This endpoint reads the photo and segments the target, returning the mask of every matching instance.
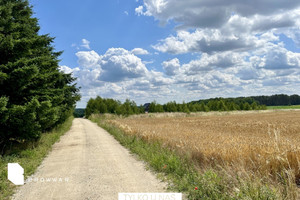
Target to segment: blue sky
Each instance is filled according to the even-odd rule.
[[[41,27],[40,34],[48,33],[55,38],[54,45],[57,51],[64,51],[60,64],[62,70],[78,78],[77,82],[81,89],[82,99],[76,107],[84,107],[89,98],[99,95],[108,98],[114,98],[123,101],[128,97],[140,104],[155,100],[161,103],[173,100],[178,102],[217,97],[229,97],[259,95],[268,95],[278,93],[297,94],[300,88],[300,2],[293,0],[278,0],[274,1],[264,0],[181,0],[114,0],[104,1],[88,0],[84,1],[74,0],[59,1],[55,0],[29,0]]]

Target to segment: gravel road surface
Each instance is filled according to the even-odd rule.
[[[60,142],[54,144],[53,149],[44,160],[34,175],[27,179],[25,185],[19,186],[13,199],[18,200],[23,200],[64,199],[62,200],[75,199],[99,199],[103,200],[118,199],[118,192],[137,192],[141,193],[150,192],[165,192],[166,185],[158,180],[150,171],[146,170],[143,162],[139,161],[130,154],[128,150],[121,146],[110,134],[87,119],[74,119],[71,130],[61,137]]]

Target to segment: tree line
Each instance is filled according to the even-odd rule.
[[[233,101],[233,100],[219,98],[217,99],[206,100],[201,102],[179,103],[172,101],[162,105],[153,100],[153,102],[138,106],[135,102],[128,99],[122,104],[120,101],[108,98],[102,98],[98,96],[95,99],[91,98],[88,102],[85,111],[85,116],[88,117],[92,114],[100,113],[101,114],[108,113],[120,115],[126,115],[139,114],[147,112],[151,113],[166,112],[182,112],[186,113],[195,112],[222,111],[245,110],[259,110],[266,109],[266,105],[261,105],[252,99],[248,101],[244,100]]]
[[[181,103],[177,103],[174,101],[169,102],[165,104],[161,105],[155,102],[150,103],[149,106],[149,112],[183,112],[186,113],[195,112],[224,111],[245,110],[259,110],[266,109],[266,105],[261,105],[255,101],[254,101],[250,103],[246,101],[242,101],[236,102],[227,100],[220,98],[219,99],[215,99],[203,102],[196,102],[184,103],[186,102]]]
[[[279,106],[296,105],[300,105],[300,96],[296,94],[291,95],[279,94],[274,94],[276,95],[266,96],[253,96],[252,98],[261,104],[264,104],[268,106]]]
[[[79,91],[71,74],[67,74],[59,70],[59,57],[62,52],[55,52],[52,44],[54,39],[48,35],[39,35],[38,33],[40,28],[37,19],[33,17],[32,9],[27,0],[2,0],[0,3],[0,147],[4,147],[7,142],[22,142],[39,138],[41,133],[49,130],[65,121],[68,117],[72,115],[75,104],[80,98]]]
[[[240,104],[242,102],[247,102],[251,105],[254,101],[255,102],[261,105],[272,106],[277,106],[296,105],[300,105],[300,96],[296,94],[291,95],[281,94],[274,94],[276,95],[266,96],[254,96],[246,97],[226,98],[214,98],[196,101],[191,102],[194,103],[199,103],[203,102],[206,103],[210,101],[217,100],[222,100],[226,101],[233,102],[236,104]]]
[[[122,115],[128,115],[144,113],[145,111],[144,107],[141,105],[142,106],[138,106],[135,102],[128,99],[123,103],[120,102],[120,101],[109,98],[102,98],[99,96],[95,97],[97,98],[91,98],[88,102],[85,111],[85,116],[88,117],[92,114],[100,113],[101,114],[108,113]]]
[[[85,113],[87,117],[94,113],[109,113],[121,115],[125,115],[138,114],[147,112],[151,113],[168,112],[182,112],[186,113],[195,112],[223,111],[246,110],[264,110],[268,108],[265,106],[290,105],[300,105],[300,96],[295,94],[296,95],[275,94],[277,95],[265,96],[237,97],[235,98],[214,98],[201,100],[197,101],[193,101],[188,103],[177,103],[174,101],[169,102],[165,104],[160,104],[155,101],[143,105],[137,106],[135,102],[128,99],[122,104],[121,102],[113,99],[104,99],[98,96],[98,97],[94,99],[92,98],[88,101]]]
[[[73,116],[76,118],[83,118],[85,115],[85,109],[83,108],[75,108],[74,113],[73,111]]]

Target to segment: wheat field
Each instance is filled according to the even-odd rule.
[[[176,150],[183,155],[187,155],[201,167],[219,165],[234,168],[233,171],[240,170],[245,170],[250,171],[255,175],[268,175],[272,176],[285,171],[292,172],[296,182],[300,181],[300,111],[289,111],[255,112],[240,112],[232,114],[228,113],[218,114],[201,114],[187,115],[181,114],[149,115],[135,116],[127,118],[110,120],[110,122],[122,129],[128,134],[137,135],[148,141],[159,141],[168,147]]]

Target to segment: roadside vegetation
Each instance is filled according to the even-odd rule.
[[[51,149],[53,144],[58,141],[60,137],[69,130],[72,124],[73,117],[69,117],[64,123],[59,125],[50,132],[43,133],[39,139],[35,141],[30,141],[11,146],[7,151],[5,155],[0,156],[0,199],[10,199],[13,193],[16,186],[10,182],[7,178],[7,163],[19,163],[24,169],[24,178],[25,178],[33,174],[44,158],[48,153]]]
[[[160,114],[156,118],[157,114],[137,115],[124,118],[116,115],[91,115],[90,119],[106,129],[122,144],[148,162],[152,169],[166,175],[171,183],[170,188],[187,194],[190,199],[299,199],[299,190],[296,185],[300,183],[300,143],[298,130],[300,130],[296,115],[300,115],[299,111],[289,112],[242,113],[217,115],[207,115],[171,114]]]

